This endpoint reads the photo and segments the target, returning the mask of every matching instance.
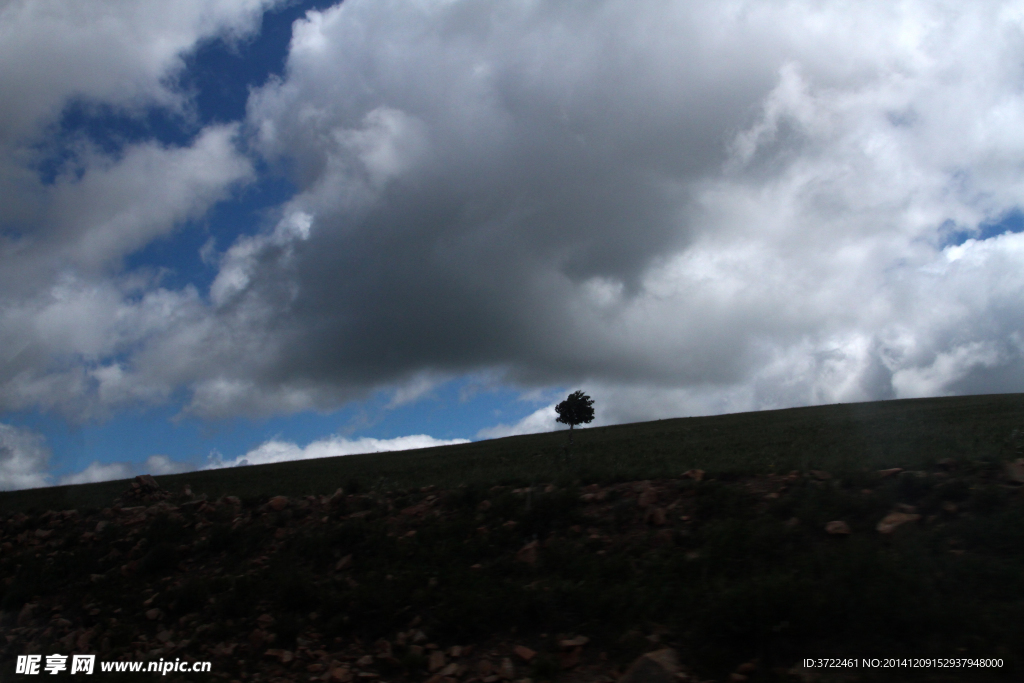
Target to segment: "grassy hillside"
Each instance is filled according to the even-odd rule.
[[[705,417],[682,418],[580,430],[571,459],[561,458],[566,441],[565,432],[510,437],[466,444],[392,453],[357,455],[160,477],[167,490],[180,490],[187,482],[194,491],[214,498],[224,495],[250,496],[326,494],[357,481],[364,487],[380,489],[418,487],[432,484],[442,487],[564,481],[605,482],[671,477],[694,467],[713,473],[745,473],[816,469],[852,471],[890,467],[917,469],[946,457],[968,457],[976,461],[998,459],[1012,451],[1011,434],[1016,429],[1024,430],[1024,394],[1006,394],[832,405]],[[121,481],[0,493],[0,511],[106,507],[128,484]]]
[[[1020,680],[1024,672],[1024,490],[1012,465],[1024,443],[1024,395],[998,395],[842,405],[654,422],[581,430],[571,457],[564,456],[565,433],[533,435],[417,451],[337,458],[158,477],[162,491],[131,489],[126,481],[3,493],[0,503],[0,681],[12,680],[16,655],[91,652],[108,661],[212,660],[213,678],[228,681],[370,681],[459,683],[614,681],[640,653],[668,646],[679,652],[685,681],[918,681]],[[999,668],[804,671],[799,665],[805,657],[905,657],[999,659]]]

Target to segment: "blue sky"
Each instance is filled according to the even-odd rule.
[[[1021,391],[1024,386],[1024,140],[1019,133],[1024,115],[1024,18],[1012,2],[986,1],[951,7],[939,1],[840,3],[630,3],[618,0],[550,5],[516,1],[330,2],[97,0],[87,13],[68,0],[7,3],[0,15],[0,490],[307,457],[408,448],[556,429],[554,403],[579,387],[594,397],[598,425],[692,415],[904,397]]]

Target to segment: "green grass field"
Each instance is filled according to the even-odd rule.
[[[214,624],[190,642],[244,640],[261,612],[277,616],[278,648],[320,637],[324,642],[394,640],[395,657],[380,663],[382,680],[425,680],[424,659],[394,636],[413,618],[441,645],[480,642],[501,633],[542,653],[526,674],[534,680],[559,680],[554,634],[585,633],[610,665],[624,666],[642,651],[670,643],[702,679],[726,680],[741,662],[759,663],[749,681],[800,680],[791,667],[805,657],[959,657],[1003,659],[1000,670],[857,672],[858,680],[1019,680],[1024,673],[1024,495],[1003,470],[1024,444],[1024,395],[994,395],[839,405],[662,421],[580,430],[567,458],[564,433],[523,436],[419,451],[344,457],[159,477],[162,488],[177,494],[186,484],[212,501],[231,494],[241,500],[201,515],[183,504],[173,521],[161,514],[141,526],[110,526],[87,548],[70,536],[51,540],[52,554],[14,548],[2,556],[2,610],[12,615],[28,602],[90,605],[83,627],[116,614],[118,625],[106,631],[112,653],[138,651],[137,633],[157,626],[128,619],[151,584],[165,582],[154,603],[183,625]],[[7,518],[6,540],[44,523],[44,510],[79,509],[84,516],[100,515],[128,485],[122,482],[0,493],[0,519]],[[878,521],[898,508],[921,516],[890,535],[877,532]],[[119,548],[117,564],[136,557],[138,569],[119,573],[107,557]],[[267,511],[267,499],[283,494],[294,501],[281,512]],[[536,562],[523,562],[517,554],[529,541],[538,540]],[[847,523],[849,535],[829,535],[824,526],[835,519]],[[346,492],[331,503],[302,496],[329,496],[340,487]],[[335,565],[347,554],[356,561],[342,572]],[[692,468],[706,471],[702,479],[681,476]],[[886,476],[877,471],[897,467],[906,471]],[[420,506],[431,515],[402,514]],[[28,514],[15,527],[12,512]]]

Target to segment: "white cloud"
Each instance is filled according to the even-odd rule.
[[[469,441],[465,439],[437,439],[423,434],[383,439],[365,437],[355,439],[333,436],[309,443],[303,448],[292,442],[270,440],[243,455],[227,461],[218,453],[212,454],[207,469],[215,469],[245,465],[255,465],[347,455],[407,450],[465,443]]]
[[[125,479],[132,476],[133,469],[130,463],[125,462],[101,463],[94,461],[85,469],[78,473],[60,478],[60,485],[68,485],[92,483]]]
[[[59,484],[64,485],[81,484],[128,479],[141,474],[162,475],[191,471],[196,468],[189,464],[172,460],[169,456],[157,454],[149,456],[144,462],[119,462],[101,463],[95,460],[85,469],[80,472],[62,477]]]
[[[41,487],[48,485],[49,476],[46,472],[51,453],[42,436],[26,429],[0,423],[0,490],[6,490]]]
[[[557,415],[554,403],[537,410],[511,425],[501,424],[480,430],[477,435],[478,438],[489,439],[526,434],[542,433],[556,430],[560,427],[556,422]]]

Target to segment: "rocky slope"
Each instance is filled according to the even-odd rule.
[[[812,679],[796,667],[800,634],[766,647],[740,629],[735,651],[692,668],[680,663],[703,635],[685,631],[686,620],[702,620],[712,632],[717,622],[697,612],[679,619],[658,600],[659,577],[733,566],[748,553],[826,553],[859,537],[887,545],[899,537],[926,539],[953,562],[990,550],[961,538],[965,524],[985,523],[986,515],[1021,516],[1024,463],[969,468],[949,460],[928,472],[903,473],[899,468],[840,477],[821,471],[714,479],[694,469],[675,479],[585,486],[493,487],[487,490],[339,491],[329,496],[208,499],[189,490],[165,492],[151,476],[140,476],[111,507],[94,510],[50,510],[37,514],[16,513],[0,521],[0,573],[2,584],[0,680],[11,680],[17,654],[94,653],[100,661],[211,660],[213,678],[235,681],[429,681],[433,683],[496,683],[500,681],[697,681],[710,673],[722,681]],[[731,549],[721,522],[731,520],[771,534],[779,548],[747,549],[758,538],[744,535]],[[614,603],[609,596],[619,584],[637,587]],[[630,601],[649,600],[650,604],[627,616]],[[789,620],[771,627],[784,639]]]

